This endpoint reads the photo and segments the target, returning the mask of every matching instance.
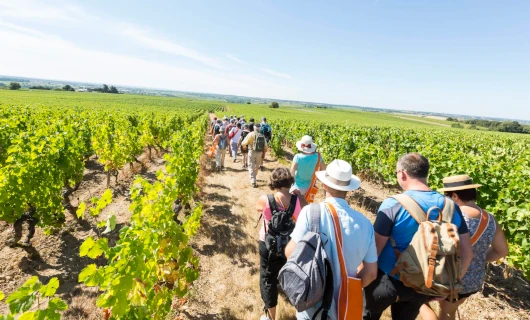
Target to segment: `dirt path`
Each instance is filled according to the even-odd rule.
[[[256,200],[262,194],[270,192],[266,184],[269,176],[273,169],[279,166],[278,162],[272,160],[268,154],[265,161],[265,171],[259,171],[257,178],[258,188],[251,188],[248,170],[242,168],[241,156],[235,163],[227,154],[224,171],[204,174],[204,184],[200,192],[204,194],[204,213],[201,223],[201,230],[193,241],[193,246],[199,255],[201,274],[194,287],[189,300],[188,308],[184,313],[186,319],[258,319],[263,307],[259,292],[259,257],[257,249],[259,226],[256,228],[256,220],[259,216],[255,209]],[[287,304],[281,299],[280,308]],[[279,312],[285,314],[284,310]]]
[[[37,228],[30,247],[17,246],[13,248],[6,246],[5,242],[10,235],[10,226],[4,222],[0,222],[0,290],[8,295],[21,285],[31,276],[38,276],[39,280],[45,283],[52,277],[58,277],[60,286],[57,292],[69,305],[68,311],[63,315],[63,319],[100,319],[99,312],[95,305],[95,300],[97,296],[97,288],[88,288],[78,282],[78,275],[85,266],[91,263],[102,264],[103,260],[95,260],[79,257],[79,248],[81,244],[87,237],[96,235],[95,221],[89,220],[78,220],[74,218],[75,212],[81,200],[89,203],[90,197],[99,196],[106,190],[106,174],[103,168],[95,158],[91,158],[87,163],[83,178],[78,190],[72,193],[69,198],[72,209],[66,213],[66,223],[53,234],[49,236],[44,235],[42,228]],[[157,156],[150,162],[144,153],[139,158],[143,165],[136,163],[131,171],[129,165],[119,172],[117,185],[112,177],[110,187],[113,191],[113,201],[102,212],[97,221],[106,220],[111,212],[117,216],[117,225],[115,230],[109,234],[109,245],[113,245],[118,238],[119,229],[130,220],[128,192],[135,175],[139,174],[150,180],[154,180],[156,171],[164,168],[164,160]],[[7,312],[7,305],[0,303],[0,314]]]

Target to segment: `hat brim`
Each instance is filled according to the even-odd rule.
[[[443,188],[437,189],[438,192],[442,192],[455,191],[461,190],[474,189],[478,188],[482,186],[481,184],[472,184],[470,185],[466,185],[455,187]]]
[[[330,181],[326,176],[326,171],[318,171],[315,173],[317,178],[324,184],[332,188],[333,189],[341,191],[351,191],[355,190],[359,188],[361,184],[361,181],[357,176],[353,175],[351,177],[350,184],[345,186],[338,185]]]
[[[311,148],[302,148],[301,146],[302,142],[301,141],[297,141],[296,144],[297,149],[300,151],[308,153],[312,153],[315,152],[318,146],[317,145],[313,143],[311,144]]]

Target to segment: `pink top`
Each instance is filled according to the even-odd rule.
[[[261,222],[261,226],[259,234],[259,238],[261,242],[265,240],[265,235],[267,231],[268,227],[267,228],[268,223],[272,218],[272,213],[268,201],[266,201],[266,205],[262,212],[263,216],[263,221]],[[300,206],[300,199],[297,199],[296,206],[294,211],[293,216],[294,221],[296,221],[300,212],[302,208]],[[287,209],[282,206],[282,204],[276,195],[275,194],[276,204],[279,210],[285,210]]]

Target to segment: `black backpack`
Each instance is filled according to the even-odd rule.
[[[263,152],[265,148],[266,140],[264,135],[260,133],[257,133],[255,139],[253,149],[257,152]]]
[[[268,223],[268,230],[265,236],[265,243],[266,247],[272,254],[276,254],[278,256],[284,256],[284,250],[290,239],[290,235],[295,227],[295,223],[292,217],[296,207],[297,199],[297,195],[291,195],[291,198],[289,206],[286,211],[280,211],[278,210],[274,195],[268,195],[269,206],[271,210],[272,218]]]

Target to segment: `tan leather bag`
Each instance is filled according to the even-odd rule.
[[[418,203],[408,195],[400,194],[393,196],[419,224],[418,229],[406,250],[402,253],[397,250],[395,242],[391,236],[390,240],[397,257],[397,261],[390,275],[398,274],[403,284],[414,289],[421,294],[437,297],[446,297],[451,301],[457,300],[458,294],[463,288],[460,280],[461,268],[459,238],[457,227],[451,223],[455,208],[454,202],[446,196],[443,209],[431,207],[426,214]],[[428,218],[432,210],[439,211],[438,219],[429,222]]]

